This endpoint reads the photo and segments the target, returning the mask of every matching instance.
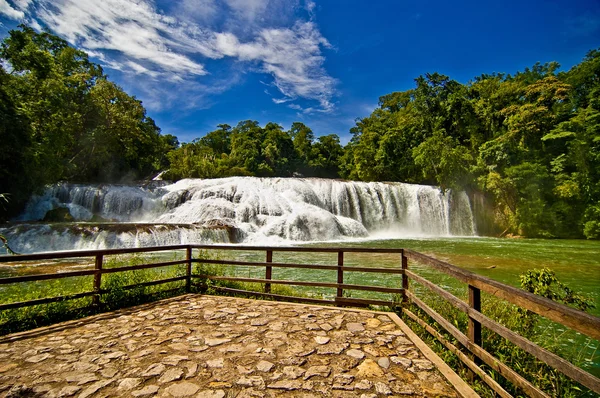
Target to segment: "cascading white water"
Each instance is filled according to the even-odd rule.
[[[159,244],[223,242],[274,244],[292,241],[327,241],[383,235],[396,238],[419,236],[476,235],[468,196],[463,192],[442,192],[436,187],[398,183],[368,183],[318,179],[232,177],[212,180],[186,179],[173,184],[160,186],[135,186],[58,184],[48,188],[44,195],[32,198],[25,212],[18,220],[23,222],[42,220],[49,210],[64,207],[76,221],[91,221],[104,220],[102,224],[79,224],[78,228],[52,225],[18,225],[0,231],[9,238],[14,249],[21,252],[51,250],[143,246]],[[125,229],[122,223],[138,223]]]

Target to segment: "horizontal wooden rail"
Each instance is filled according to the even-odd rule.
[[[94,275],[98,272],[95,270],[84,270],[80,271],[75,271],[65,272],[50,274],[41,274],[21,276],[4,278],[0,278],[0,285],[28,282],[58,279],[72,277],[87,276]]]
[[[367,299],[348,297],[335,297],[335,303],[344,305],[349,306],[355,306],[359,305],[366,306],[372,305],[381,306],[386,306],[391,308],[395,306],[395,303],[392,301],[381,300],[371,299]]]
[[[251,291],[239,289],[227,288],[228,287],[215,286],[214,289],[222,292],[236,294],[241,294],[259,297],[278,299],[297,302],[301,303],[305,303],[325,305],[330,305],[336,303],[331,300],[319,299],[307,297],[300,297],[284,295]]]
[[[189,246],[195,249],[226,250],[227,251],[258,251],[289,252],[331,253],[336,253],[340,252],[349,253],[369,253],[392,254],[401,254],[407,249],[379,248],[375,248],[331,247],[303,246],[257,246],[235,245],[198,245],[194,244]]]
[[[80,293],[62,296],[30,300],[22,302],[17,302],[5,304],[0,304],[0,311],[5,310],[11,309],[28,307],[32,306],[52,303],[57,302],[61,302],[66,300],[70,300],[93,296],[97,293],[94,292],[84,292]]]
[[[144,282],[132,285],[127,285],[118,288],[124,290],[129,290],[141,287],[151,286],[173,282],[182,281],[187,279],[187,276],[182,276],[170,278],[152,281]],[[104,289],[100,291],[103,294],[110,293],[112,290]]]
[[[445,262],[411,250],[406,249],[405,254],[408,258],[430,266],[474,287],[521,307],[534,312],[553,321],[557,322],[597,340],[600,340],[600,318],[591,315],[545,298],[485,277],[457,267]]]
[[[157,263],[143,264],[132,266],[119,267],[107,268],[103,268],[101,271],[102,274],[106,274],[120,272],[124,272],[145,269],[158,268],[176,265],[186,264],[188,262],[185,260],[178,260],[176,261],[163,262]]]
[[[337,270],[338,266],[333,265],[315,264],[289,263],[264,262],[229,260],[197,259],[193,259],[192,262],[197,263],[222,265],[243,266],[251,266],[260,267],[271,266],[277,268],[294,268],[305,269],[328,270]],[[344,268],[344,272],[359,272],[376,273],[397,274],[401,275],[405,272],[401,269],[369,267],[345,266]]]
[[[352,290],[358,290],[380,292],[385,293],[402,294],[403,290],[399,288],[394,288],[375,286],[371,286],[347,284],[343,284],[322,282],[296,281],[292,280],[278,280],[268,279],[222,276],[200,275],[193,275],[193,278],[200,278],[213,280],[234,281],[256,283],[265,283],[289,285],[308,286],[330,288],[340,288]]]
[[[11,255],[0,255],[0,263],[13,262],[33,261],[40,260],[75,258],[94,257],[100,255],[110,256],[111,255],[129,254],[181,250],[186,249],[190,245],[170,245],[168,246],[160,246],[133,248],[115,249],[82,250],[72,251],[61,251],[40,253]]]

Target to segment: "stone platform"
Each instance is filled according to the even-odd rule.
[[[186,295],[175,298],[0,338],[0,397],[238,397],[380,397],[387,396],[443,397],[476,396],[395,314],[317,306],[200,295]]]

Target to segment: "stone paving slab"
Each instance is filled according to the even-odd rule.
[[[365,398],[391,396],[412,397],[457,397],[457,392],[414,344],[415,337],[404,334],[396,319],[384,313],[295,304],[200,295],[186,295],[176,298],[0,338],[0,397],[198,397],[361,397]]]

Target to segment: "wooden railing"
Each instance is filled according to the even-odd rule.
[[[500,396],[510,396],[480,365],[484,363],[528,395],[534,397],[549,396],[482,347],[482,329],[487,328],[547,364],[596,393],[600,393],[600,379],[530,341],[483,314],[481,306],[481,292],[487,293],[584,334],[595,340],[600,340],[600,319],[555,302],[459,268],[447,263],[408,249],[233,246],[229,245],[179,245],[159,247],[46,253],[11,256],[0,256],[0,263],[90,257],[94,258],[94,269],[90,270],[0,278],[0,286],[15,283],[85,276],[93,276],[93,291],[12,303],[0,304],[0,311],[91,296],[94,305],[99,305],[103,294],[110,292],[102,287],[102,276],[106,274],[181,265],[185,267],[184,275],[119,288],[126,289],[185,280],[185,291],[189,292],[207,281],[212,281],[215,289],[228,293],[268,297],[275,299],[344,306],[365,306],[372,305],[392,307],[427,330]],[[412,279],[468,316],[468,329],[464,333],[420,299],[410,287]],[[469,298],[466,302],[412,271],[409,266],[409,260],[432,268],[467,284]],[[166,251],[182,251],[184,259],[131,266],[104,268],[105,258],[109,256],[137,253],[163,252]],[[193,263],[204,264],[265,268],[265,278],[258,278],[223,275],[194,274]],[[303,270],[322,270],[334,272],[337,282],[307,281],[273,279],[273,268],[293,268]],[[390,274],[402,275],[401,286],[389,287],[343,283],[347,272]],[[273,252],[330,253],[337,257],[336,265],[273,262]],[[398,267],[380,267],[372,263],[368,266],[344,265],[345,253],[372,253],[398,255]],[[335,293],[332,298],[298,297],[272,293],[273,285],[303,286],[334,289]],[[265,253],[265,261],[220,260],[213,256],[193,257],[194,248],[209,251],[248,251]],[[445,337],[426,320],[419,317],[409,307],[411,303],[417,306],[455,339],[464,348],[459,348]],[[263,291],[218,286],[221,281],[260,283]],[[387,294],[389,299],[348,297],[345,292],[349,290],[367,291]]]
[[[547,397],[549,396],[482,347],[482,327],[487,328],[548,365],[595,392],[600,394],[600,379],[574,365],[555,354],[524,338],[508,328],[481,313],[481,295],[482,291],[568,327],[593,339],[600,340],[600,318],[530,293],[459,268],[450,264],[411,250],[406,249],[402,255],[408,259],[430,267],[468,284],[468,303],[462,300],[405,267],[405,281],[414,280],[468,316],[468,327],[467,334],[461,332],[458,328],[416,296],[405,283],[406,299],[421,309],[473,355],[474,360],[464,353],[424,320],[420,318],[404,305],[402,313],[419,324],[435,337],[449,350],[456,354],[463,363],[477,375],[500,396],[507,397],[512,396],[506,391],[478,365],[482,362],[491,368],[531,397]]]

